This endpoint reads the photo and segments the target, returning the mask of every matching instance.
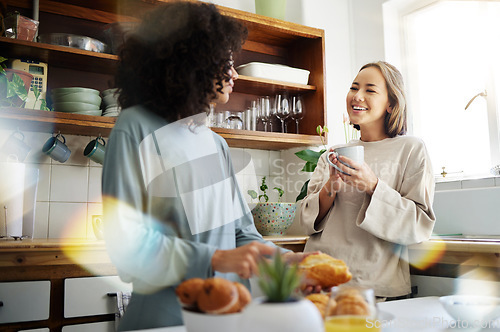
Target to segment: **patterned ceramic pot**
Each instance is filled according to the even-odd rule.
[[[293,222],[296,210],[296,203],[258,203],[252,211],[256,227],[260,234],[265,235],[284,235],[288,228]]]

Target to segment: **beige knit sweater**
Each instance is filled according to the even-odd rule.
[[[305,252],[319,250],[345,261],[353,276],[351,283],[373,288],[377,296],[392,297],[408,294],[411,290],[407,245],[425,241],[431,236],[435,220],[432,208],[435,187],[431,163],[424,144],[420,139],[409,136],[399,136],[375,142],[352,141],[345,145],[363,145],[365,149],[365,161],[378,177],[379,181],[372,196],[347,185],[338,192],[333,205],[323,220],[315,227],[315,221],[319,211],[319,192],[329,177],[329,168],[325,159],[326,153],[321,157],[308,185],[308,194],[301,203],[300,221],[310,237],[305,247]]]

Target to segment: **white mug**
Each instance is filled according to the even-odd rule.
[[[331,162],[330,157],[331,155],[335,155],[337,158],[340,156],[344,156],[351,159],[356,162],[360,164],[364,162],[364,147],[359,145],[357,146],[351,146],[341,147],[337,148],[330,152],[326,155],[326,159],[329,164],[340,172],[344,174],[351,175],[343,171],[336,165]],[[338,159],[344,165],[350,168],[354,169],[352,166]]]

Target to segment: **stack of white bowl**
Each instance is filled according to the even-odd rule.
[[[91,88],[75,87],[65,87],[63,88],[55,88],[51,90],[52,104],[54,111],[96,116],[100,116],[103,112],[100,108],[101,102],[101,98],[99,95],[99,91]]]
[[[118,105],[118,94],[116,93],[117,89],[113,88],[114,89],[109,89],[102,91],[103,106],[104,108],[102,116],[105,116],[114,117],[118,116],[121,110],[121,109]]]

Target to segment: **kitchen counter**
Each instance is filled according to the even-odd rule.
[[[104,241],[77,239],[25,239],[21,240],[0,239],[0,269],[10,271],[4,268],[26,267],[31,266],[44,267],[57,266],[61,267],[74,265],[87,270],[99,267],[99,271],[105,275],[114,274],[115,270],[107,254]],[[454,277],[460,272],[450,267],[460,266],[461,272],[468,267],[472,268],[480,266],[490,269],[500,276],[500,239],[441,238],[433,237],[429,241],[409,246],[409,254],[412,265],[412,274],[419,274]],[[283,236],[265,236],[264,238],[282,247],[296,251],[302,251],[308,237],[304,235],[287,235]]]
[[[455,330],[472,332],[473,330],[458,328],[453,328],[457,325],[453,319],[444,309],[441,305],[438,297],[423,297],[382,303],[378,304],[379,309],[394,316],[392,320],[386,320],[374,321],[381,327],[383,332],[434,332],[451,331]],[[186,332],[185,326],[175,326],[177,327],[162,328],[142,330],[137,331],[152,332]],[[485,330],[500,331],[500,328],[493,329],[483,329]],[[500,322],[495,321],[498,326]]]
[[[53,266],[78,265],[84,268],[92,268],[98,265],[103,266],[112,266],[109,258],[107,254],[104,241],[77,239],[25,239],[21,240],[3,239],[0,242],[0,268],[13,267],[44,266]],[[264,237],[266,240],[271,241],[278,245],[292,250],[301,251],[308,238],[307,236],[288,236],[269,236]]]
[[[500,280],[500,239],[494,238],[437,237],[436,236],[427,241],[417,244],[409,246],[409,258],[411,265],[411,275],[418,275],[444,277],[455,278],[467,274],[471,277],[480,278],[487,275],[495,280]],[[469,272],[478,272],[482,272],[478,274],[472,274]]]

